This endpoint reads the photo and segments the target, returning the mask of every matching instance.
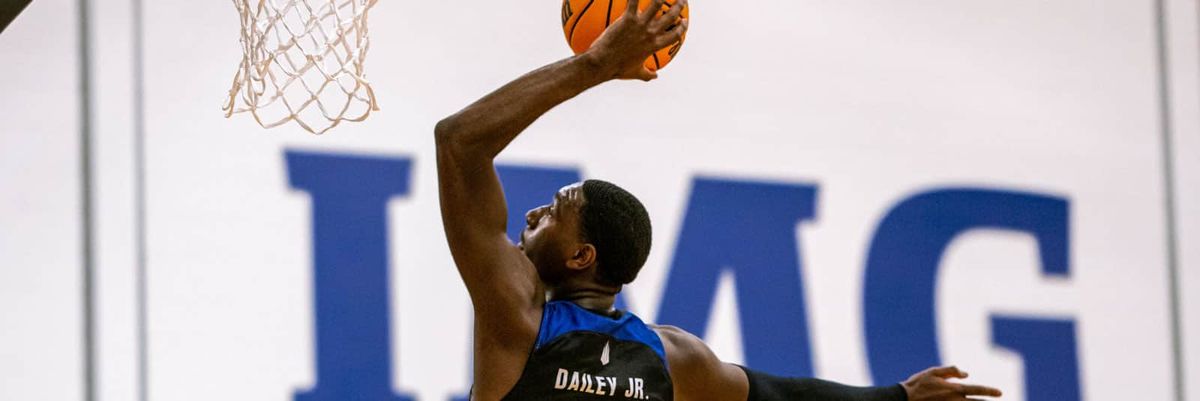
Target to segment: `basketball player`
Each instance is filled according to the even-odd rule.
[[[506,202],[492,160],[531,123],[555,106],[595,86],[613,79],[653,80],[657,74],[644,68],[643,63],[653,52],[679,41],[689,24],[678,17],[687,0],[680,0],[662,15],[663,0],[641,0],[651,2],[646,12],[638,12],[638,1],[630,1],[624,17],[613,23],[588,51],[524,75],[436,125],[439,188],[443,222],[451,253],[472,299],[475,315],[473,400],[611,400],[742,401],[775,400],[934,401],[965,400],[973,396],[1000,396],[998,389],[950,382],[967,374],[953,367],[933,368],[917,374],[904,383],[885,387],[852,387],[814,379],[781,378],[721,362],[700,339],[675,327],[646,325],[633,314],[613,309],[616,294],[635,278],[647,257],[652,239],[648,214],[636,197],[608,182],[591,180],[565,187],[554,195],[551,203],[528,212],[520,243],[513,245],[506,235]]]

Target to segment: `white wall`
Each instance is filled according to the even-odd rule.
[[[79,135],[79,69],[76,4],[67,0],[44,0],[33,3],[0,36],[0,86],[4,89],[0,99],[0,243],[0,362],[0,399],[12,400],[51,399],[61,400],[78,399],[83,395],[83,329],[81,267]]]
[[[1189,400],[1200,400],[1200,53],[1194,41],[1200,33],[1197,24],[1197,3],[1189,1],[1168,1],[1170,13],[1168,24],[1170,31],[1172,110],[1174,117],[1173,155],[1176,188],[1175,209],[1178,233],[1177,242],[1179,252],[1182,335],[1184,350],[1186,394]]]
[[[139,349],[136,212],[139,205],[136,197],[135,94],[135,32],[133,0],[92,0],[90,4],[91,26],[90,37],[93,96],[90,102],[92,109],[93,165],[92,174],[96,189],[92,195],[96,216],[94,220],[94,265],[97,273],[93,284],[99,296],[95,299],[94,309],[99,317],[96,328],[96,392],[98,400],[138,400]]]
[[[977,379],[1002,385],[1018,400],[1023,393],[1019,361],[988,343],[986,313],[996,311],[1079,316],[1085,395],[1092,399],[1169,398],[1171,373],[1167,305],[1156,58],[1152,3],[1097,4],[1082,1],[1045,4],[845,1],[812,4],[778,1],[760,8],[720,2],[694,4],[693,31],[681,57],[655,84],[617,83],[595,89],[546,116],[503,156],[507,161],[582,166],[588,175],[620,182],[645,198],[660,229],[647,271],[631,291],[640,313],[654,315],[692,176],[702,174],[820,183],[820,217],[803,233],[807,286],[818,374],[855,383],[869,381],[861,340],[860,289],[866,245],[882,214],[905,196],[940,185],[983,185],[1059,194],[1072,200],[1073,278],[1069,284],[1044,282],[1035,274],[1030,244],[1019,237],[986,236],[952,249],[939,293],[945,358],[973,368]],[[520,73],[566,55],[556,20],[558,9],[515,9],[504,3],[480,4],[465,10],[457,3],[381,4],[373,15],[375,40],[369,69],[385,111],[367,121],[316,139],[289,127],[264,134],[244,115],[225,121],[215,106],[236,66],[235,19],[224,4],[166,1],[150,4],[147,31],[152,397],[167,399],[231,397],[279,399],[312,383],[308,224],[306,197],[287,188],[282,149],[299,148],[414,156],[417,166],[412,196],[394,202],[391,219],[393,229],[396,386],[430,398],[465,389],[468,360],[459,356],[468,340],[469,309],[437,230],[430,127],[438,119]],[[719,353],[738,361],[733,326],[713,332]],[[200,371],[224,386],[188,386]],[[207,23],[181,32],[175,27],[186,17]],[[436,294],[441,306],[428,309],[421,302]]]
[[[1154,2],[998,2],[840,0],[812,2],[771,0],[752,8],[738,2],[694,1],[688,44],[655,83],[614,82],[592,90],[543,117],[502,156],[504,163],[577,167],[587,176],[615,181],[643,198],[656,225],[654,250],[639,281],[628,289],[635,311],[652,322],[657,316],[694,178],[699,175],[807,184],[819,187],[816,218],[797,226],[816,375],[852,383],[871,383],[862,315],[864,267],[873,234],[892,206],[915,194],[937,188],[963,186],[1036,192],[1070,201],[1071,278],[1047,279],[1038,274],[1037,245],[1026,236],[992,231],[973,232],[954,241],[943,257],[935,293],[942,360],[969,368],[974,380],[1000,386],[1011,400],[1026,399],[1021,358],[991,344],[988,316],[999,313],[1076,319],[1083,396],[1088,400],[1172,399],[1171,347],[1158,60]],[[389,203],[393,387],[426,399],[444,399],[469,388],[470,307],[439,232],[431,129],[436,121],[523,72],[568,55],[556,3],[521,9],[508,2],[381,2],[371,14],[373,42],[367,68],[383,110],[364,123],[344,125],[319,138],[292,126],[264,132],[246,114],[225,119],[220,109],[241,54],[236,13],[228,2],[145,0],[145,66],[148,365],[149,400],[290,400],[295,391],[314,386],[311,199],[290,187],[283,152],[292,149],[413,159],[411,193]],[[0,399],[29,399],[32,390],[53,384],[59,400],[80,398],[80,357],[76,52],[73,31],[43,27],[74,22],[71,4],[36,3],[0,37],[0,52],[43,62],[4,65],[3,116],[0,188],[19,197],[0,197],[0,361]],[[95,2],[96,152],[100,399],[136,398],[137,363],[133,101],[130,1]],[[1200,141],[1195,4],[1172,0],[1169,5],[1177,201],[1186,333],[1200,332],[1199,269]],[[744,360],[733,283],[726,279],[707,338],[719,355],[736,362]],[[1200,383],[1199,343],[1188,348],[1188,383]]]

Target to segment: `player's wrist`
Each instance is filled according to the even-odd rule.
[[[600,51],[593,49],[582,53],[576,57],[582,64],[589,74],[597,80],[597,83],[605,82],[616,78],[619,74],[620,70],[615,63],[611,62],[611,57],[607,57]]]

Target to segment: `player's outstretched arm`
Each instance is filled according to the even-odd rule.
[[[477,315],[489,313],[489,318],[540,306],[536,275],[531,265],[505,237],[507,209],[500,184],[494,171],[493,160],[517,135],[550,109],[592,87],[609,80],[625,78],[654,79],[654,74],[642,68],[642,62],[657,50],[679,40],[688,24],[678,22],[685,1],[676,4],[664,15],[648,10],[661,10],[664,0],[641,0],[652,3],[646,12],[638,12],[638,1],[631,1],[625,16],[612,25],[589,51],[530,72],[438,123],[435,129],[440,200],[443,222],[452,255],[475,304]],[[484,312],[481,308],[498,310]]]
[[[674,399],[678,401],[898,401],[972,401],[974,396],[1001,396],[1000,390],[982,386],[954,383],[947,380],[966,378],[967,374],[954,367],[931,368],[915,375],[902,384],[880,387],[857,387],[811,378],[781,378],[720,361],[700,339],[678,328],[658,325],[656,329],[665,346],[674,389]]]

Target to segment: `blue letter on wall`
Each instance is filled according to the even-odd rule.
[[[576,169],[520,166],[514,165],[497,165],[496,170],[504,189],[508,211],[507,232],[511,240],[517,241],[526,225],[525,215],[529,210],[550,203],[556,193],[563,187],[581,180],[581,173]]]
[[[993,327],[993,343],[1020,354],[1023,358],[1026,396],[1026,401],[1081,401],[1075,325],[1073,320],[1027,318],[1019,317],[993,316],[991,320]]]
[[[411,396],[395,394],[392,389],[392,378],[389,294],[387,215],[388,199],[408,194],[411,162],[407,159],[362,157],[288,151],[286,157],[290,184],[294,188],[308,193],[311,198],[314,253],[313,257],[316,334],[316,385],[311,390],[295,394],[296,401],[327,401],[350,400],[375,401],[409,401]]]
[[[868,257],[865,281],[864,315],[868,354],[873,380],[877,383],[896,383],[919,371],[942,363],[937,335],[934,299],[939,265],[946,247],[959,235],[974,229],[998,229],[1028,233],[1036,239],[1040,252],[1042,272],[1053,274],[1065,274],[1069,268],[1068,202],[1060,198],[1033,194],[981,189],[946,189],[919,194],[904,201],[892,209],[880,224],[872,241]],[[1029,326],[1000,323],[998,329],[1009,328],[1013,331],[1030,330]],[[1047,328],[1058,335],[1061,329]]]
[[[727,269],[735,276],[745,362],[749,367],[789,376],[812,376],[812,363],[801,273],[802,266],[796,233],[800,222],[814,217],[817,189],[812,186],[697,178],[675,253],[657,321],[678,326],[701,337],[705,334],[720,274]]]

